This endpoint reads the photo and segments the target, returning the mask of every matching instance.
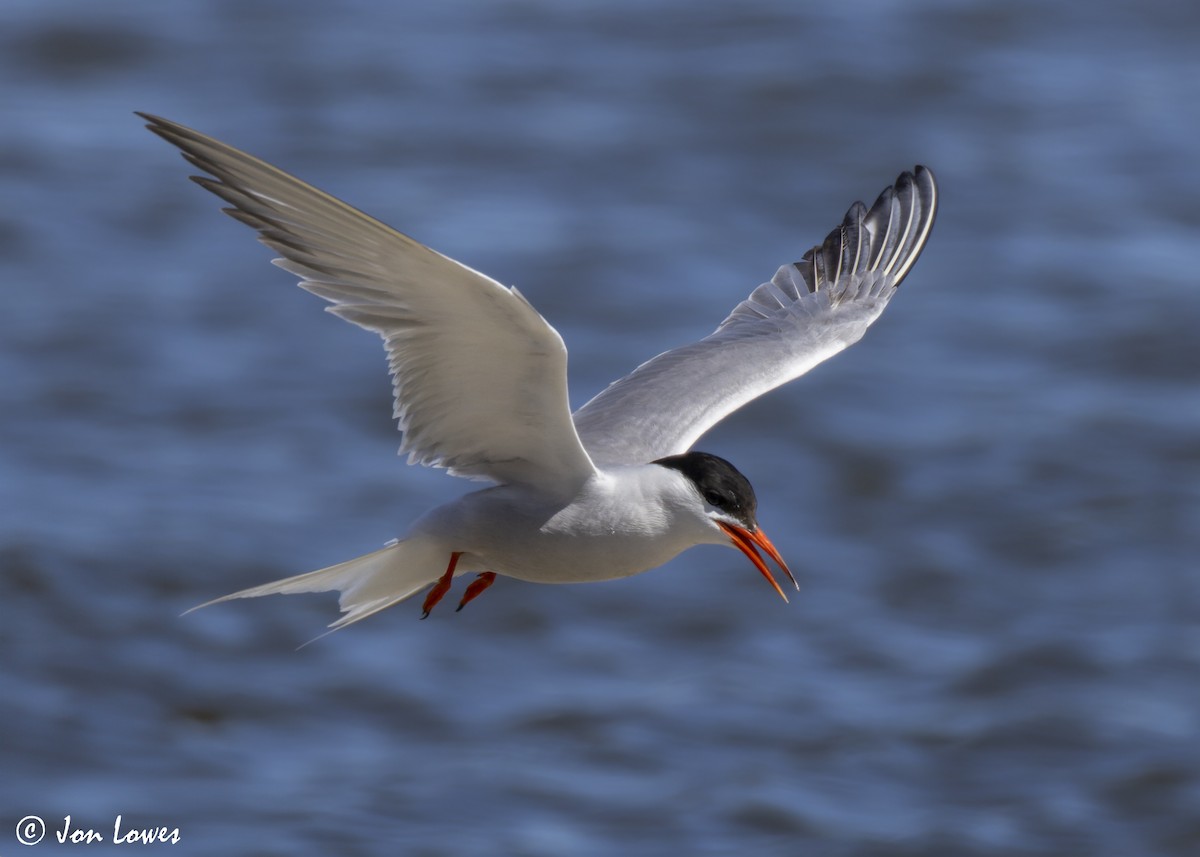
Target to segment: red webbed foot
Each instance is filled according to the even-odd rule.
[[[455,612],[461,611],[466,604],[473,600],[481,594],[494,583],[496,576],[496,572],[483,572],[468,586]]]
[[[453,552],[446,570],[429,591],[424,601],[422,619],[427,618],[433,608],[445,595],[449,591],[457,564],[463,552]]]

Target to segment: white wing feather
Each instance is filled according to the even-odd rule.
[[[604,390],[574,414],[575,425],[592,459],[599,465],[643,463],[687,451],[704,432],[741,406],[802,374],[855,342],[878,317],[921,252],[932,227],[938,203],[934,178],[927,168],[917,167],[914,173],[903,173],[893,187],[884,190],[869,212],[861,202],[854,204],[823,244],[808,251],[801,262],[781,267],[771,281],[756,288],[709,337],[658,355]]]
[[[233,205],[224,211],[260,232],[259,240],[282,255],[275,263],[301,278],[300,286],[330,302],[330,312],[380,335],[385,342],[395,393],[394,414],[404,435],[401,449],[415,463],[448,468],[452,474],[569,493],[596,471],[572,424],[568,403],[565,346],[560,336],[518,292],[436,252],[346,204],[249,155],[181,125],[143,113],[149,129],[179,148],[190,162],[215,178],[193,177],[196,182]]]

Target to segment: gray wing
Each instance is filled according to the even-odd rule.
[[[870,210],[857,201],[821,245],[808,250],[802,261],[780,268],[771,281],[756,288],[711,335],[697,342],[662,353],[611,385],[573,414],[576,427],[592,459],[598,464],[635,464],[686,451],[706,430],[751,400],[795,378],[859,340],[878,317],[922,251],[934,223],[938,193],[932,172],[920,165],[884,190]]]
[[[412,462],[448,468],[452,474],[570,492],[595,472],[571,421],[567,389],[566,350],[561,337],[518,292],[436,252],[363,213],[252,156],[181,125],[141,113],[150,130],[179,148],[190,162],[215,178],[194,177],[195,181],[232,205],[224,211],[259,232],[259,240],[283,256],[274,262],[300,278],[302,287],[331,303],[327,310],[384,338],[395,394],[394,414],[404,435],[401,448]]]

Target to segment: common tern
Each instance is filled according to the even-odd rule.
[[[189,162],[208,175],[191,178],[229,204],[223,211],[257,231],[259,240],[281,255],[273,263],[300,278],[299,286],[331,303],[327,311],[383,337],[395,394],[394,412],[410,462],[443,468],[453,475],[495,483],[424,513],[404,535],[381,549],[330,567],[242,590],[199,606],[262,595],[338,591],[341,616],[328,627],[341,629],[431,587],[423,602],[422,619],[445,596],[455,576],[476,573],[457,609],[481,594],[500,575],[538,583],[576,583],[622,578],[657,567],[695,544],[736,546],[786,601],[760,550],[795,584],[788,566],[757,523],[755,493],[746,478],[725,459],[690,448],[708,429],[741,406],[802,374],[860,339],[881,313],[921,253],[934,222],[938,196],[933,174],[922,165],[900,175],[869,208],[857,201],[824,241],[753,290],[708,337],[657,355],[571,413],[569,409],[566,348],[559,334],[522,295],[253,156],[167,119],[139,112],[150,130],[178,148]]]

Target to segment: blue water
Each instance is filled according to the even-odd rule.
[[[1192,855],[1200,852],[1200,298],[1195,259],[1200,218],[1200,5],[1179,3],[883,2],[604,3],[109,2],[11,0],[0,13],[0,687],[0,855],[18,853],[17,820],[37,814],[49,831],[34,853],[114,853],[112,824],[179,828],[180,844],[145,846],[146,853],[277,855]],[[753,287],[821,238],[856,197],[867,199],[917,161],[937,171],[943,206],[930,244],[898,298],[860,345],[730,419],[700,444],[736,463],[757,486],[762,524],[801,577],[803,592],[785,607],[734,551],[703,547],[646,576],[596,586],[540,587],[505,580],[459,615],[405,605],[297,652],[337,614],[331,597],[275,599],[177,615],[209,597],[360,554],[390,540],[419,512],[470,487],[398,459],[384,363],[377,340],[326,315],[210,197],[184,180],[189,168],[131,114],[157,111],[261,155],[525,293],[568,341],[576,404],[660,349],[704,335]],[[107,839],[88,848],[54,843],[66,815]]]

